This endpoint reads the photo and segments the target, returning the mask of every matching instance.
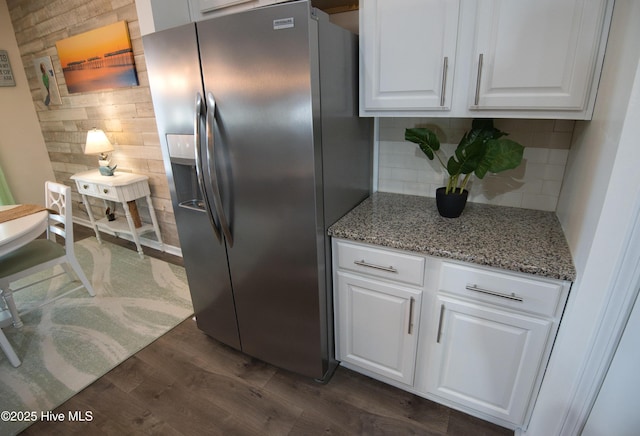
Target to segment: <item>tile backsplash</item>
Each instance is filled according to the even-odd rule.
[[[500,119],[494,121],[495,126],[508,134],[509,138],[521,143],[525,148],[523,162],[518,168],[497,174],[489,174],[482,180],[472,177],[469,183],[470,191],[469,201],[483,203],[551,211],[555,210],[560,192],[575,122],[570,120],[530,120]],[[404,140],[404,129],[415,127],[428,127],[436,132],[442,144],[441,150],[447,158],[452,155],[460,139],[471,126],[472,119],[414,118],[380,118],[379,126],[378,191],[433,197],[437,188],[445,184],[447,177],[437,161],[429,161],[415,143]]]

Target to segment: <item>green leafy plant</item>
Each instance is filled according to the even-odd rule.
[[[453,156],[445,163],[439,152],[440,148],[440,142],[436,134],[428,128],[410,128],[405,130],[405,140],[418,144],[422,152],[432,161],[435,157],[450,176],[446,188],[446,193],[463,193],[472,174],[481,179],[488,173],[496,173],[515,168],[520,165],[523,155],[524,147],[516,142],[502,137],[508,134],[494,127],[492,119],[474,119],[472,123],[472,129],[465,134],[460,141]]]

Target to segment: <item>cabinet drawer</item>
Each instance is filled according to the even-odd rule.
[[[515,309],[552,317],[555,315],[562,297],[563,283],[530,279],[524,277],[483,269],[454,264],[443,263],[439,290],[467,297],[476,300],[508,307]]]
[[[337,264],[340,269],[352,271],[371,276],[384,278],[395,281],[402,282],[418,286],[422,286],[424,281],[425,259],[423,257],[387,250],[340,241],[336,242],[336,252]]]
[[[101,198],[102,198],[110,200],[118,200],[118,193],[116,188],[111,186],[102,185],[98,185],[97,188],[97,194],[95,194]]]
[[[79,194],[84,194],[92,196],[97,195],[98,191],[97,190],[97,185],[93,183],[90,183],[78,180],[76,182]]]
[[[88,182],[80,180],[77,180],[76,183],[80,194],[84,194],[103,199],[110,200],[118,200],[117,190],[115,187]]]

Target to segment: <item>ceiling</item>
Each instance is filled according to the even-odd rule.
[[[312,0],[313,6],[318,8],[329,14],[351,11],[358,9],[358,0]]]

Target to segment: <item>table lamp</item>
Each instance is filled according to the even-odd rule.
[[[103,131],[99,129],[94,128],[88,132],[84,152],[86,154],[99,154],[99,172],[104,176],[113,176],[113,173],[117,166],[110,167],[110,161],[106,153],[114,150],[114,148]]]

